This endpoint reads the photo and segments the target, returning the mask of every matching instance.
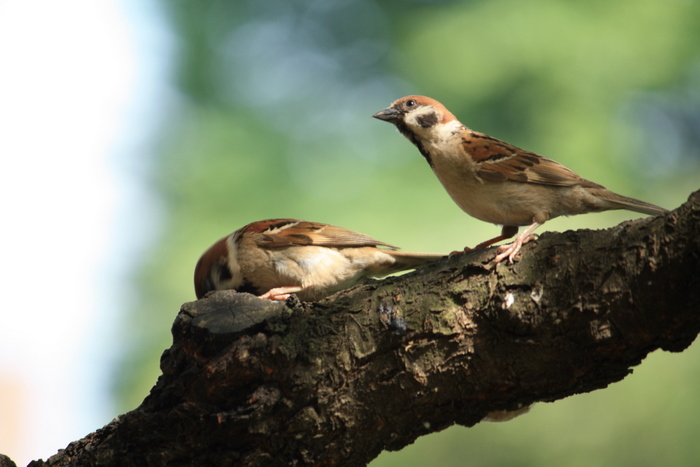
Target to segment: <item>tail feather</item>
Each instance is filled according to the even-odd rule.
[[[654,216],[661,215],[669,212],[667,209],[633,198],[621,195],[608,191],[604,199],[615,205],[617,209],[623,209],[650,215]]]
[[[400,271],[408,269],[413,269],[435,261],[446,256],[443,254],[414,252],[394,251],[385,251],[389,254],[394,257],[396,261],[395,265],[396,267],[396,271]]]

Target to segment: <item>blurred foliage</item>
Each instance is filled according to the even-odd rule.
[[[170,0],[160,2],[178,43],[173,78],[180,96],[170,107],[155,149],[151,180],[165,210],[161,237],[132,279],[139,293],[128,328],[128,342],[116,389],[124,410],[138,406],[159,374],[158,356],[171,342],[169,327],[181,303],[195,299],[191,278],[197,257],[214,241],[251,221],[277,217],[293,217],[341,225],[411,250],[449,252],[494,236],[499,228],[469,218],[452,203],[415,149],[387,124],[370,117],[402,94],[425,94],[443,101],[466,125],[558,160],[583,175],[616,191],[672,208],[682,203],[700,181],[700,2],[677,0],[572,1],[536,0],[531,1],[247,0]],[[455,428],[423,438],[399,453],[384,453],[371,465],[492,465],[696,465],[699,452],[700,423],[694,416],[700,401],[692,389],[700,385],[697,345],[681,355],[654,354],[631,377],[603,391],[536,406],[530,414],[505,424],[481,424],[471,429]],[[552,220],[543,230],[608,227],[637,215],[623,211]]]

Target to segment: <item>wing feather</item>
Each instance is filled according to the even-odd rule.
[[[484,134],[472,131],[462,141],[463,149],[469,153],[477,164],[476,171],[478,176],[485,180],[496,182],[514,181],[518,182],[557,186],[571,186],[580,185],[590,187],[601,187],[599,185],[584,179],[574,172],[558,162],[519,148]]]
[[[259,234],[256,239],[256,243],[262,248],[278,248],[296,245],[312,245],[341,247],[382,246],[394,249],[398,247],[377,240],[370,236],[343,228],[327,224],[291,219],[273,219],[265,222],[269,227],[259,230]]]

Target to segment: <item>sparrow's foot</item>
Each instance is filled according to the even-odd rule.
[[[451,257],[466,253],[475,250],[469,247],[464,247],[464,249],[463,250],[459,250],[453,251],[446,256]]]
[[[259,298],[272,300],[277,301],[286,301],[291,294],[301,292],[302,288],[298,286],[287,286],[283,287],[274,288],[263,294],[259,296]]]
[[[493,259],[494,263],[499,263],[505,259],[508,258],[510,264],[512,264],[518,255],[523,245],[532,241],[536,240],[537,236],[529,233],[525,235],[519,235],[512,243],[504,245],[498,247],[497,251],[502,252]]]

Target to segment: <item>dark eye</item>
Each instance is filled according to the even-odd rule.
[[[405,104],[406,107],[409,108],[413,107],[417,105],[416,101],[412,99],[410,99],[406,101]]]

